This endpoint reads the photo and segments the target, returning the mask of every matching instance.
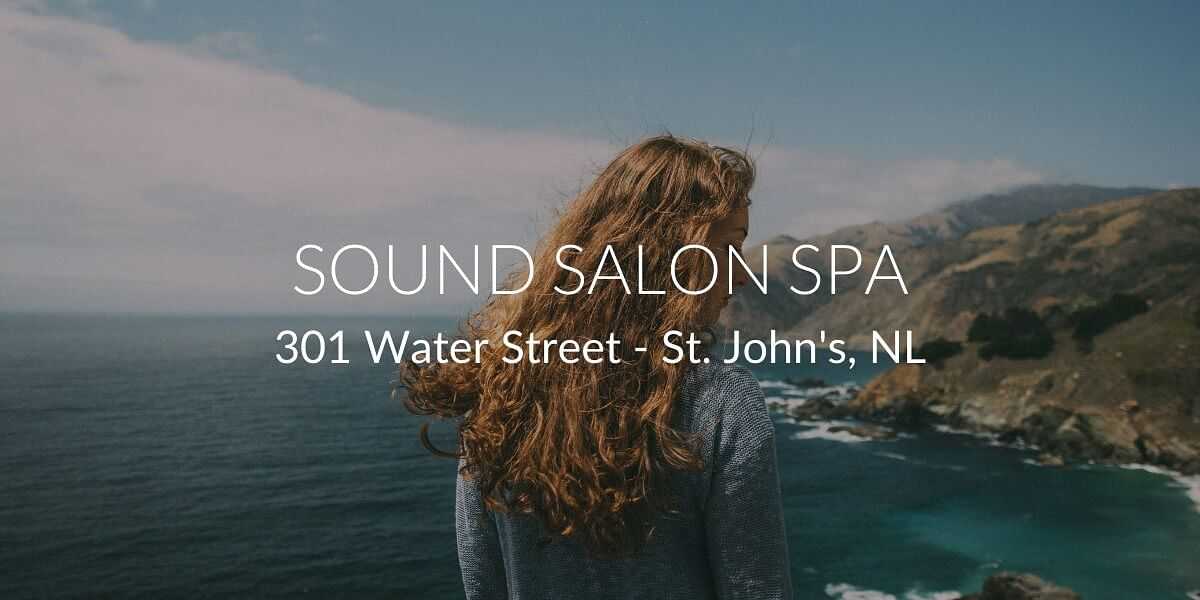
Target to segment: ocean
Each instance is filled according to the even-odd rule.
[[[262,596],[461,598],[453,529],[454,463],[427,455],[414,436],[421,421],[388,397],[392,366],[372,364],[361,340],[362,330],[432,332],[454,326],[445,319],[7,315],[0,322],[0,598]],[[1088,600],[1171,599],[1200,588],[1200,512],[1182,481],[1151,470],[1090,465],[1056,470],[1032,464],[1033,452],[947,431],[906,431],[897,441],[873,442],[795,422],[779,413],[777,427],[792,567],[798,598],[941,600],[978,588],[996,570],[1030,571],[1077,590]],[[347,364],[278,364],[278,331],[345,330]],[[832,383],[863,382],[882,367],[861,358],[853,371],[807,366],[755,366],[768,397],[794,400],[808,394],[786,380],[816,376]]]

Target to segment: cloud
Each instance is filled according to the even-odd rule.
[[[839,227],[869,222],[902,220],[943,207],[952,201],[1019,185],[1043,181],[1043,175],[1034,169],[1003,159],[968,161],[944,159],[922,159],[883,161],[870,161],[803,150],[781,148],[765,150],[759,160],[761,175],[756,196],[765,198],[764,202],[756,202],[755,211],[773,213],[766,222],[774,224],[769,231],[757,231],[764,237],[779,233],[786,233],[796,237],[826,233]]]
[[[111,310],[422,310],[444,305],[439,297],[299,297],[291,290],[303,274],[293,264],[295,249],[310,241],[332,248],[349,243],[369,244],[383,252],[391,242],[411,261],[420,243],[444,243],[459,249],[471,243],[532,243],[550,212],[618,149],[610,141],[544,133],[468,127],[405,111],[372,106],[340,92],[309,84],[267,67],[253,35],[231,32],[208,35],[184,47],[135,41],[106,25],[0,7],[0,77],[7,91],[0,98],[0,253],[0,307]],[[872,219],[907,217],[961,196],[1036,179],[1034,171],[1006,161],[923,160],[876,163],[793,148],[771,148],[764,151],[753,226],[760,237],[779,232],[805,234]]]
[[[7,254],[4,279],[71,282],[72,278],[133,279],[171,289],[202,282],[230,308],[252,296],[260,307],[275,305],[272,291],[290,295],[294,250],[307,240],[325,244],[446,242],[460,246],[470,241],[529,236],[531,216],[554,204],[613,149],[606,143],[555,135],[466,128],[409,113],[369,106],[344,94],[302,83],[286,75],[216,58],[209,52],[132,41],[121,33],[94,24],[0,9],[0,69],[10,91],[0,98],[0,199],[7,217],[0,224],[0,243]],[[221,35],[207,40],[218,46],[253,49],[245,37]],[[138,303],[137,298],[114,297],[104,308]],[[189,298],[183,293],[176,306],[200,309]]]

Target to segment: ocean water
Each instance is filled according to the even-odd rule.
[[[452,322],[428,319],[45,316],[0,316],[0,597],[263,596],[461,598],[453,534],[454,463],[428,456],[415,439],[418,420],[387,396],[391,367],[371,364],[360,332],[410,328],[426,333],[452,326]],[[942,599],[979,588],[986,575],[998,569],[1033,571],[1099,600],[1184,598],[1185,591],[1200,588],[1200,513],[1179,482],[1159,473],[1109,467],[1050,469],[1029,464],[1032,454],[973,437],[928,431],[907,432],[897,441],[871,443],[778,416],[779,453],[797,598]],[[279,365],[276,335],[281,329],[346,331],[346,365]],[[834,383],[865,379],[882,367],[861,362],[850,372],[823,367],[755,367],[769,396],[796,401],[806,394],[784,380],[813,375]]]

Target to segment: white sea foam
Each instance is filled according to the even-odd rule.
[[[772,395],[766,397],[765,400],[768,405],[779,405],[788,408],[802,406],[808,402],[808,398],[798,397],[800,398],[794,397]]]
[[[1120,468],[1131,470],[1139,470],[1159,475],[1174,477],[1178,477],[1182,475],[1178,473],[1160,466],[1138,463],[1120,464]]]
[[[1189,498],[1195,505],[1196,510],[1200,513],[1200,475],[1189,476],[1176,471],[1155,465],[1139,463],[1127,463],[1114,465],[1122,469],[1143,471],[1172,479],[1174,486],[1183,489]],[[1029,465],[1041,467],[1047,466],[1032,458],[1026,458],[1021,461]],[[1088,465],[1073,465],[1074,469],[1087,470],[1093,467],[1095,462],[1089,461]]]
[[[890,452],[876,452],[875,455],[883,457],[910,463],[919,466],[940,469],[950,470],[959,472],[966,471],[967,467],[959,465],[943,465],[930,463],[919,459],[915,459],[898,453]]]
[[[804,388],[784,381],[774,380],[763,380],[761,384],[766,395],[765,402],[775,410],[789,411],[794,408],[802,406],[813,400],[818,399],[826,400],[838,404],[847,402],[855,396],[860,388],[857,384],[850,382],[839,385]]]
[[[1189,476],[1160,466],[1136,463],[1118,465],[1122,468],[1132,470],[1139,470],[1167,477],[1173,479],[1177,486],[1183,488],[1188,496],[1193,502],[1197,511],[1200,512],[1200,475],[1195,475]]]
[[[797,440],[821,439],[832,441],[847,443],[858,443],[872,441],[870,438],[854,435],[848,431],[830,431],[831,428],[839,426],[852,426],[855,424],[845,421],[825,421],[827,422],[809,423],[804,423],[811,426],[809,429],[791,434],[791,438]]]
[[[962,429],[958,429],[946,424],[937,424],[932,427],[937,432],[945,434],[960,435],[972,435],[972,432]]]
[[[1025,442],[1019,438],[1011,442],[1001,442],[998,437],[992,434],[979,434],[987,437],[989,446],[1035,451],[1040,450],[1039,446],[1035,444],[1030,444]]]
[[[957,600],[962,598],[962,593],[955,591],[945,591],[922,593],[924,592],[909,591],[905,596],[905,600]]]
[[[1034,444],[1029,444],[1018,438],[1011,442],[1001,441],[999,435],[995,433],[974,431],[958,428],[944,424],[938,424],[933,426],[934,430],[942,434],[963,436],[970,437],[984,441],[990,446],[995,447],[1009,448],[1021,450],[1039,450],[1038,446]]]
[[[759,381],[760,385],[764,387],[793,387],[788,383],[786,381],[769,379],[764,379]]]
[[[837,584],[827,584],[825,588],[825,592],[828,597],[838,600],[897,600],[896,596],[883,592],[872,590],[861,589],[849,584],[843,583]]]
[[[775,394],[790,397],[813,398],[829,396],[837,400],[847,400],[854,396],[861,388],[857,383],[847,382],[840,384],[811,387],[802,387],[788,382],[777,380],[764,380],[760,382],[761,387]]]
[[[937,432],[945,434],[967,436],[994,442],[997,440],[997,435],[984,432],[980,432],[957,428],[944,424],[937,424],[932,428]]]
[[[828,597],[837,600],[898,600],[896,595],[880,591],[861,588],[845,583],[827,584],[824,591]],[[926,592],[916,589],[905,592],[902,600],[956,600],[962,597],[961,593],[954,591],[946,591]]]

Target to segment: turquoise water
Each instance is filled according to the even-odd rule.
[[[416,419],[387,397],[391,367],[372,365],[359,341],[362,329],[440,329],[449,322],[375,319],[0,316],[0,597],[63,596],[378,596],[428,598],[461,598],[453,538],[453,463],[429,457],[415,440]],[[1048,470],[1025,463],[1031,454],[964,436],[915,431],[894,442],[841,442],[779,416],[779,450],[794,574],[799,598],[858,597],[934,598],[936,592],[977,589],[988,573],[998,569],[1030,570],[1077,589],[1088,599],[1179,598],[1200,585],[1200,514],[1173,479],[1151,473],[1105,467]],[[278,365],[275,335],[281,329],[346,330],[349,365]],[[862,362],[850,373],[802,367],[756,368],[769,396],[796,393],[777,381],[786,377],[867,378],[873,367]]]

